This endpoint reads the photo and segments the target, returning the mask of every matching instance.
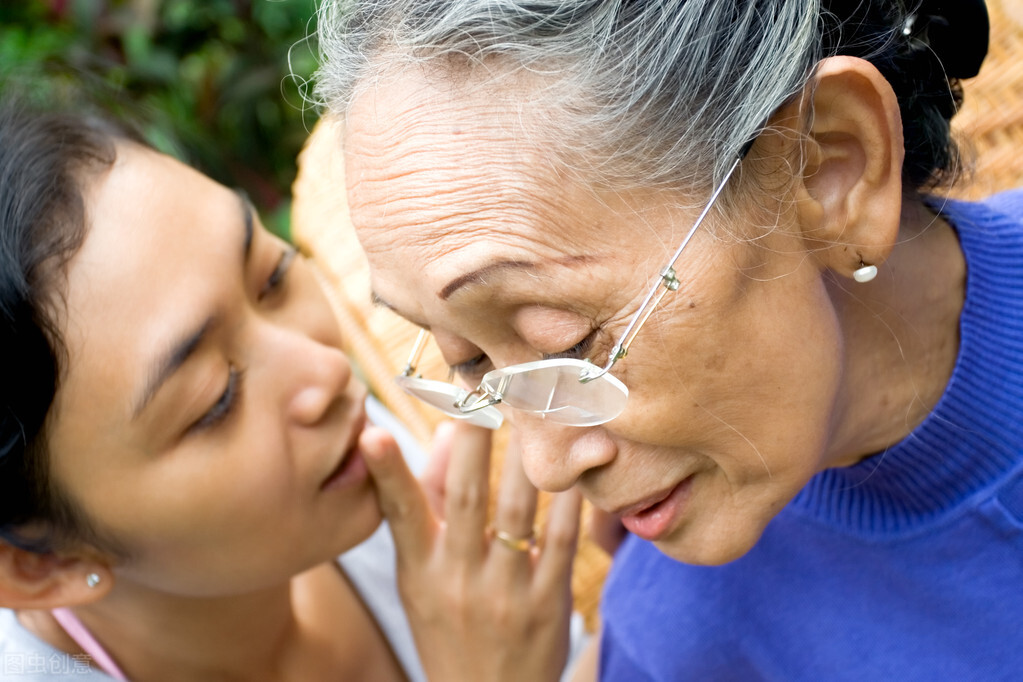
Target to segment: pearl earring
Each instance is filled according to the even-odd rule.
[[[869,282],[875,278],[878,272],[876,265],[865,265],[861,260],[860,267],[853,272],[853,277],[856,282],[863,283]]]
[[[95,588],[101,581],[101,577],[96,573],[89,573],[86,578],[87,585],[91,588]]]

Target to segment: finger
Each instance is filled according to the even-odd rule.
[[[554,495],[548,510],[547,522],[544,531],[541,551],[536,571],[537,582],[543,585],[554,586],[561,582],[570,583],[571,570],[576,553],[580,526],[582,496],[575,487],[566,491]]]
[[[491,440],[491,430],[461,422],[455,424],[445,484],[444,504],[446,528],[444,546],[452,556],[468,559],[478,558],[483,552],[489,490],[489,475]]]
[[[425,494],[407,465],[393,437],[383,429],[371,426],[365,429],[359,438],[359,448],[374,483],[381,512],[389,524],[400,560],[414,563],[426,560],[438,525],[431,512]]]
[[[626,530],[618,516],[594,506],[590,513],[589,532],[591,539],[609,555],[613,556],[626,536]]]
[[[527,545],[524,541],[516,544],[515,540],[533,540],[534,524],[537,505],[538,491],[525,475],[521,460],[521,452],[517,432],[513,431],[504,458],[504,462],[493,526],[496,532],[503,533],[491,547],[502,547],[501,554],[510,558],[527,559],[530,552],[520,550]]]
[[[450,420],[440,423],[434,433],[430,448],[429,458],[425,469],[420,479],[425,493],[433,511],[438,518],[443,518],[444,511],[443,506],[446,474],[450,458],[452,443],[455,431],[454,422]]]

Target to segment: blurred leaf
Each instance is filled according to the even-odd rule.
[[[226,185],[244,187],[271,227],[288,234],[287,208],[297,155],[316,117],[304,104],[302,89],[316,68],[315,46],[306,38],[316,11],[316,0],[0,0],[0,87],[9,82],[31,83],[31,95],[41,101],[58,101],[77,91],[109,112],[133,122],[156,148],[184,159]]]

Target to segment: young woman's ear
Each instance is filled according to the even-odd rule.
[[[51,553],[34,553],[0,540],[0,607],[15,609],[48,609],[73,606],[94,602],[106,595],[112,586],[113,576],[108,566],[97,560],[83,556],[72,556],[64,557]]]
[[[904,154],[901,115],[896,97],[889,83],[873,65],[862,59],[843,56],[824,59],[820,62],[804,96],[779,110],[778,116],[797,117],[803,127],[803,164],[797,187],[797,209],[804,238],[825,267],[849,277],[864,266],[879,265],[887,258],[898,237],[902,202],[902,167]],[[786,107],[800,111],[785,111]]]

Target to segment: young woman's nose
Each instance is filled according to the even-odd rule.
[[[614,459],[618,448],[602,428],[584,428],[564,426],[546,422],[538,416],[517,414],[513,418],[513,426],[520,434],[523,465],[528,478],[539,489],[557,493],[572,487],[587,470],[606,465]]]
[[[289,418],[300,424],[310,425],[318,423],[345,393],[352,378],[352,368],[347,356],[335,346],[323,343],[307,335],[304,331],[284,326],[266,325],[264,341],[268,350],[267,369],[273,372],[273,380],[282,390],[281,394],[286,402],[286,413]]]
[[[324,347],[320,358],[311,359],[305,373],[307,379],[299,382],[289,404],[289,414],[296,422],[310,425],[318,423],[329,411],[332,405],[343,395],[351,377],[351,368],[346,356],[338,349]]]

